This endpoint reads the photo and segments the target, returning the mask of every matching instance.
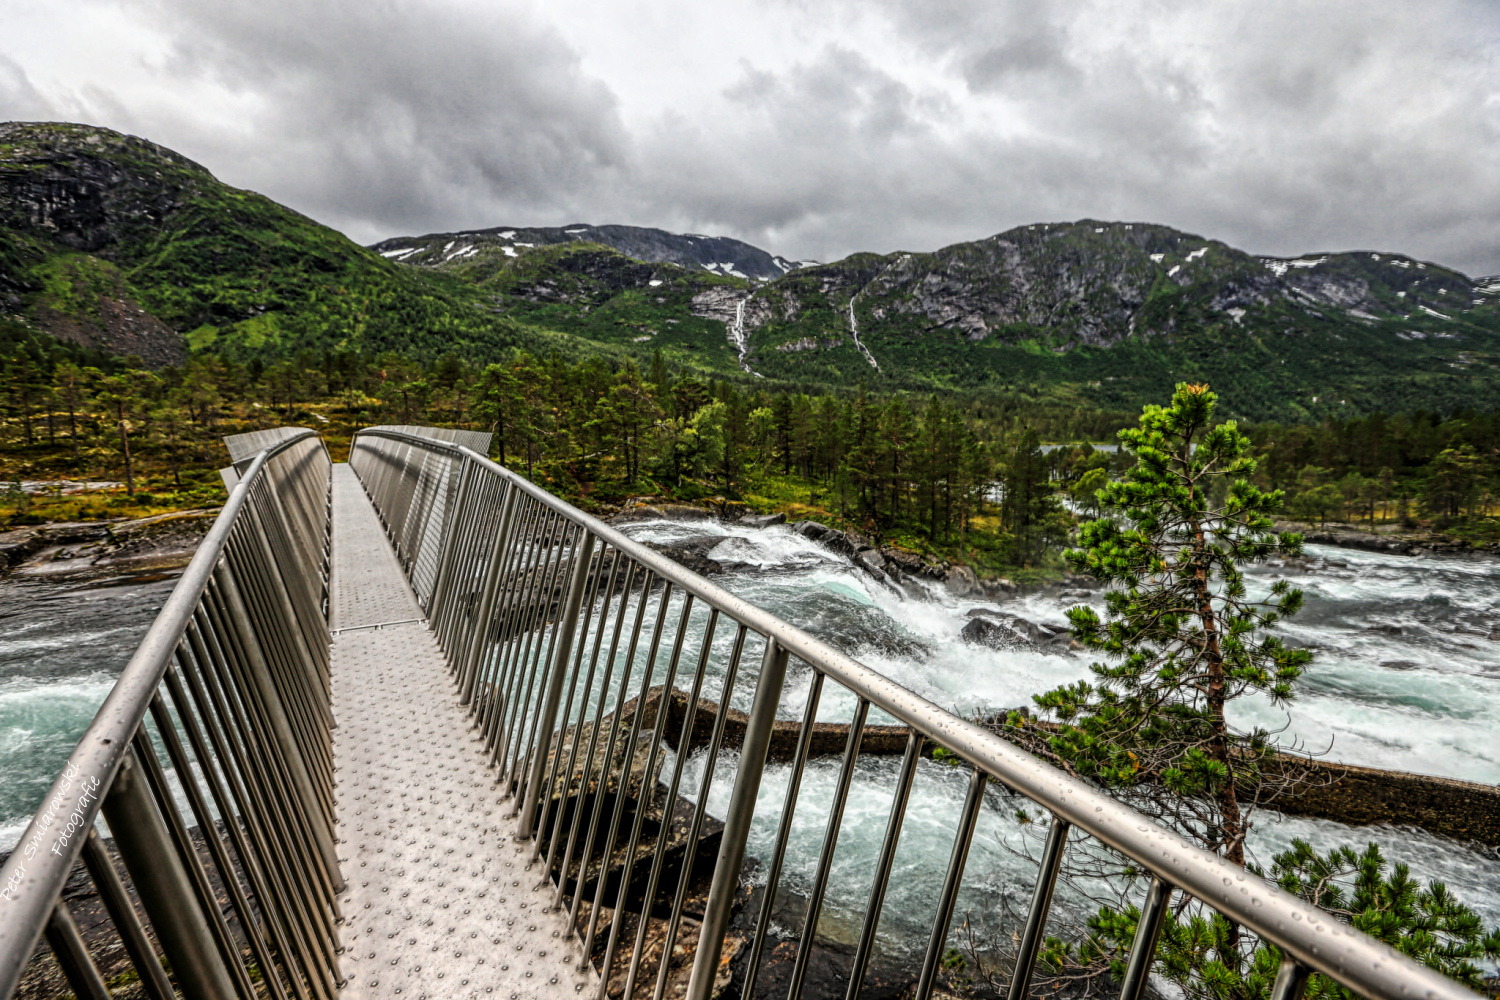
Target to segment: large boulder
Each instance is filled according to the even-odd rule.
[[[762,515],[751,514],[743,516],[738,522],[742,525],[754,528],[762,528],[785,523],[786,519],[785,513],[777,513]]]
[[[1017,629],[1007,622],[985,616],[972,618],[961,631],[960,636],[963,641],[969,644],[983,646],[994,649],[1018,649],[1031,646],[1033,642],[1025,632]]]
[[[990,623],[1004,627],[1008,632],[1021,638],[1025,645],[1058,645],[1067,646],[1071,639],[1070,626],[1059,624],[1043,624],[1035,623],[1016,615],[992,608],[977,607],[965,612],[971,620],[961,634],[967,636],[972,626],[975,637],[986,633],[984,626],[974,626],[975,621]]]
[[[833,530],[819,522],[809,520],[805,520],[796,523],[791,530],[800,535],[814,541],[820,540],[826,535]]]
[[[949,567],[944,578],[944,585],[948,592],[958,597],[966,596],[980,590],[980,585],[977,577],[973,570],[966,566],[954,565]]]
[[[647,546],[700,575],[710,575],[722,572],[724,567],[718,562],[708,557],[708,553],[725,540],[723,535],[703,535],[666,543],[646,542]]]
[[[856,562],[872,573],[878,575],[884,575],[886,567],[886,561],[877,548],[867,548],[859,551],[856,557]]]

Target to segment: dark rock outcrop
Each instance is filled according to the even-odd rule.
[[[57,580],[100,577],[177,570],[187,564],[218,513],[218,508],[170,513],[143,519],[49,524],[0,533],[0,575]]]
[[[970,620],[959,633],[965,642],[999,649],[1007,649],[1033,645],[1056,645],[1067,646],[1071,638],[1068,626],[1039,624],[997,609],[975,608],[965,613]]]
[[[664,555],[688,569],[705,576],[723,572],[724,566],[718,562],[708,557],[708,553],[725,540],[721,535],[704,535],[668,543],[644,542],[646,546]]]

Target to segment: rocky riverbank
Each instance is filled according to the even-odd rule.
[[[1318,525],[1288,521],[1277,521],[1274,529],[1280,532],[1302,532],[1307,543],[1413,556],[1432,555],[1500,555],[1500,544],[1475,545],[1465,540],[1419,528],[1410,529],[1395,525],[1380,525],[1374,532],[1348,524],[1337,523]]]
[[[219,512],[217,508],[167,513],[144,519],[57,523],[0,532],[0,576],[61,581],[172,571],[185,567]]]

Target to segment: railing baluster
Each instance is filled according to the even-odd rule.
[[[545,667],[563,624],[561,619],[555,621],[549,635],[547,624],[554,594],[558,592],[567,540],[580,530],[569,522],[553,525],[553,534],[547,538],[549,552],[546,582],[535,608],[522,654],[516,661],[515,678],[516,695],[505,709],[511,717],[506,725],[503,713],[497,729],[495,760],[501,766],[506,789],[516,791],[511,816],[517,815],[521,809],[519,771],[527,751],[521,739],[537,722],[536,714],[531,711],[533,690],[540,696],[539,680],[545,673]],[[556,559],[549,556],[552,547],[557,549]],[[528,718],[532,720],[533,726],[527,725]]]
[[[583,760],[577,805],[561,867],[557,891],[552,904],[560,908],[566,889],[568,872],[578,833],[582,828],[585,798],[590,794],[589,789],[610,692],[610,683],[615,668],[616,658],[633,588],[636,566],[633,562],[628,564],[620,595],[620,604],[618,609],[591,729],[588,749]],[[576,922],[583,895],[590,853],[598,822],[608,775],[608,760],[602,758],[599,765],[598,789],[593,793],[594,804],[591,811],[588,830],[579,859],[579,872],[574,885],[574,895],[568,918],[569,926],[576,928]]]
[[[218,771],[230,777],[232,764],[229,753],[216,741],[212,750],[196,720],[181,675],[188,673],[187,663],[190,655],[186,639],[176,657],[183,670],[169,666],[164,679],[195,755],[201,763],[202,770],[246,874],[263,917],[268,936],[278,953],[299,1000],[306,1000],[306,990],[290,963],[294,953],[287,943],[284,922],[284,901],[273,896],[267,884],[275,882],[266,878],[264,853],[252,849],[246,838],[248,828],[253,838],[254,830],[244,802],[236,802],[225,790]],[[245,823],[235,820],[237,804]],[[212,732],[211,720],[205,719],[205,725]],[[199,703],[198,710],[202,714],[205,708]]]
[[[176,1000],[174,991],[121,879],[96,829],[91,827],[83,847],[82,855],[87,869],[139,977],[149,1000]]]
[[[306,899],[303,909],[309,916],[309,934],[323,957],[323,964],[335,982],[341,979],[335,954],[339,940],[334,922],[339,917],[337,899],[322,860],[309,849],[314,837],[273,737],[253,682],[248,680],[248,660],[233,630],[226,627],[218,585],[210,584],[200,611],[205,626],[201,633],[212,642],[216,656],[207,661],[215,670],[204,674],[224,718],[231,719],[251,765],[249,786],[260,801],[259,814],[268,817],[277,848],[288,863],[287,868],[297,881],[297,894]]]
[[[920,976],[913,1000],[928,1000],[935,984],[937,970],[942,958],[961,880],[983,800],[983,795],[988,776],[976,766],[973,771],[950,858]]]
[[[333,844],[333,833],[319,795],[316,791],[302,751],[293,734],[278,692],[272,680],[246,609],[227,564],[222,564],[214,574],[225,598],[225,608],[239,644],[247,656],[246,668],[272,735],[279,747],[288,776],[301,801],[301,813],[306,817],[334,894],[342,890],[343,882]]]
[[[198,900],[198,896],[154,801],[143,766],[133,746],[124,758],[102,808],[119,853],[178,983],[187,996],[209,1000],[231,1000],[237,993],[213,932]]]
[[[578,627],[578,640],[565,703],[561,709],[560,721],[556,722],[558,743],[555,751],[543,750],[553,758],[542,786],[541,810],[536,822],[536,830],[530,862],[539,860],[543,838],[548,842],[548,854],[543,871],[543,879],[550,877],[551,865],[556,847],[556,829],[566,801],[567,781],[558,791],[557,780],[560,774],[571,775],[582,730],[571,723],[574,703],[578,698],[583,659],[588,648],[588,633],[591,624],[605,565],[603,552],[596,561],[590,556],[591,565],[597,561],[597,567],[590,572],[587,592],[581,601],[582,617]],[[562,764],[564,743],[571,728],[574,739],[569,743],[568,764],[565,773]],[[579,723],[586,712],[587,685],[593,680],[592,660],[589,679],[584,685],[584,703],[580,708]],[[602,617],[601,630],[595,641],[596,656],[602,636]],[[559,803],[555,814],[550,810],[555,795]],[[553,818],[553,830],[547,830],[549,816]]]
[[[637,797],[634,820],[625,856],[610,935],[601,965],[606,980],[614,960],[631,887],[634,882],[636,856],[645,819],[655,795],[657,763],[663,737],[670,715],[672,695],[694,601],[693,595],[686,595],[678,619],[676,633],[660,695],[656,703],[656,716]],[[638,926],[637,947],[633,950],[623,994],[626,998],[632,995],[639,958],[639,947],[643,943],[659,872],[654,862],[648,873],[648,885]],[[644,714],[655,669],[655,647],[647,665],[638,715]],[[659,850],[669,835],[672,802],[669,797],[664,804],[657,845]],[[664,620],[667,613],[667,596],[665,592],[659,614]],[[652,851],[653,863],[659,851]]]
[[[705,907],[705,912],[685,1000],[710,1000],[728,924],[730,908],[744,862],[745,851],[786,672],[788,653],[772,637],[768,637],[727,814],[719,854]]]
[[[219,948],[221,957],[241,1000],[255,1000],[255,993],[241,961],[238,947],[228,927],[204,868],[196,846],[178,809],[169,783],[144,725],[138,729],[134,742],[137,762],[141,763],[158,811],[165,820],[183,867],[196,894],[199,911],[208,918],[208,925]]]
[[[1070,828],[1068,821],[1052,815],[1037,878],[1032,902],[1021,939],[1008,993],[1008,1000],[1024,1000],[1034,968],[1037,954],[1041,944]]]
[[[1157,876],[1152,880],[1142,907],[1121,987],[1120,1000],[1138,1000],[1144,993],[1151,968],[1154,963],[1157,940],[1167,912],[1172,889],[1171,885]]]
[[[692,731],[695,725],[704,676],[719,618],[719,609],[712,609],[706,625],[692,687],[685,705],[685,714],[678,735],[672,778],[666,792],[660,824],[644,899],[643,916],[639,922],[623,996],[632,997],[645,945],[650,911],[656,897],[664,863],[666,846],[670,838],[672,816],[676,809],[681,778],[688,758]],[[659,726],[666,725],[676,695],[670,682],[664,687],[662,701],[658,704]],[[684,853],[678,882],[683,885],[690,879],[696,853],[688,848]],[[670,965],[671,942],[664,947],[660,960],[662,967]],[[690,605],[693,598],[689,595],[686,602]]]
[[[583,951],[588,955],[604,901],[610,860],[617,842],[629,793],[635,760],[639,752],[639,740],[647,705],[648,695],[667,615],[666,610],[672,597],[672,586],[664,583],[658,605],[648,653],[641,670],[641,680],[628,736],[623,746],[618,787],[608,832],[601,849],[601,866],[587,930],[583,939]],[[623,914],[618,903],[611,917],[611,937],[616,936]],[[632,858],[626,856],[623,862],[621,874],[622,886],[629,882]],[[639,617],[627,659],[633,661],[641,623]],[[650,598],[651,582],[649,578],[640,603],[643,612]],[[640,794],[644,795],[650,776],[643,769]],[[608,979],[608,967],[601,971],[601,998]],[[624,713],[622,704],[616,713],[616,723]],[[638,799],[637,817],[646,805]],[[605,760],[614,758],[612,752]]]
[[[524,792],[524,804],[519,822],[520,836],[531,837],[535,832],[539,798],[544,794],[550,799],[551,789],[541,787],[550,749],[551,730],[556,723],[566,674],[592,565],[594,535],[585,531],[582,538],[574,545],[572,573],[569,590],[556,625],[557,643],[539,714],[537,739],[532,754],[532,764]],[[559,732],[556,756],[561,756],[563,734]],[[587,620],[581,624],[586,634]]]
[[[861,696],[858,701],[849,729],[838,783],[827,823],[823,844],[818,861],[788,993],[789,1000],[800,997],[815,940],[824,895],[826,891],[849,791],[852,783],[870,703]]]
[[[303,851],[293,850],[289,819],[284,813],[271,775],[272,767],[258,745],[258,737],[242,704],[228,699],[233,668],[214,630],[215,616],[210,602],[204,601],[187,633],[198,669],[182,671],[223,761],[233,760],[235,767],[225,770],[240,804],[240,811],[258,845],[265,871],[290,875],[292,884],[285,890],[289,905],[284,905],[307,978],[324,1000],[331,1000],[340,976],[324,937],[332,931],[325,910],[317,904],[316,882]]]
[[[280,1000],[285,996],[272,957],[246,898],[227,850],[220,837],[207,802],[193,774],[192,764],[178,737],[172,716],[158,691],[150,705],[151,715],[197,824],[199,831],[220,874],[220,881],[239,920],[255,958],[264,972],[263,980],[272,996]],[[235,825],[232,813],[221,813],[226,828]],[[254,992],[247,978],[240,986],[253,999]],[[212,761],[199,761],[206,776],[212,767]],[[229,940],[230,935],[227,925],[222,933]],[[212,891],[205,881],[204,886],[212,897]],[[241,962],[233,964],[243,972]],[[219,912],[216,900],[212,909]]]
[[[86,945],[72,917],[65,900],[59,898],[54,905],[45,930],[46,939],[76,996],[82,1000],[110,1000],[111,994],[91,958]]]
[[[807,763],[825,676],[821,671],[813,670],[793,762],[790,770],[777,830],[777,835],[770,859],[765,893],[754,930],[743,993],[747,997],[751,996],[758,976],[762,955],[779,886],[801,786]]]
[[[511,605],[503,619],[500,637],[496,643],[497,654],[482,728],[492,767],[500,763],[506,720],[516,706],[524,672],[524,663],[538,628],[547,586],[546,579],[552,567],[549,560],[550,546],[541,543],[550,537],[560,519],[560,515],[539,508],[529,548],[529,561],[510,593]],[[505,769],[502,765],[499,772],[503,801],[509,798],[512,790],[506,780]]]
[[[514,487],[507,489],[501,523],[485,568],[484,580],[481,586],[478,606],[471,621],[469,641],[463,647],[464,651],[457,679],[462,696],[461,703],[467,705],[473,704],[479,664],[489,627],[489,623],[503,562],[508,561],[515,546],[511,539],[519,492]]]
[[[1310,974],[1309,969],[1289,956],[1284,956],[1280,965],[1277,977],[1272,988],[1269,1000],[1300,1000],[1305,990]]]
[[[908,737],[908,743],[899,774],[880,854],[876,866],[870,898],[863,921],[858,944],[851,968],[849,988],[845,1000],[857,1000],[865,977],[892,867],[924,739],[913,730]]]
[[[686,842],[684,870],[680,876],[663,945],[662,957],[652,1000],[662,1000],[688,889],[692,879],[692,867],[696,861],[703,820],[707,813],[707,800],[712,786],[718,753],[722,742],[734,687],[748,630],[741,624],[737,630],[725,676],[719,705],[708,743],[689,835]],[[681,757],[685,760],[691,751],[690,731],[686,726],[678,750]]]

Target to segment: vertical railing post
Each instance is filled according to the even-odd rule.
[[[1311,973],[1310,969],[1298,962],[1287,954],[1282,960],[1270,996],[1270,1000],[1301,1000]]]
[[[455,553],[459,542],[458,533],[463,522],[474,471],[468,455],[464,453],[460,459],[456,485],[450,503],[445,503],[445,515],[439,554],[439,565],[427,611],[429,629],[435,629],[445,607]]]
[[[81,1000],[110,1000],[110,991],[92,960],[87,946],[71,914],[66,900],[59,898],[55,903],[44,933],[58,963],[62,968],[75,996]]]
[[[256,504],[247,504],[242,518],[246,521],[248,533],[257,543],[267,570],[265,574],[271,589],[271,597],[277,601],[298,660],[308,681],[309,690],[324,696],[311,698],[326,727],[337,728],[328,697],[328,685],[307,641],[282,574],[282,569],[287,561],[277,559]]]
[[[501,519],[485,570],[479,601],[470,631],[470,640],[458,672],[457,681],[460,687],[460,704],[468,705],[473,701],[475,685],[488,635],[495,596],[503,562],[507,554],[520,492],[513,484],[508,483]]]
[[[711,1000],[734,895],[737,889],[787,666],[789,652],[768,636],[766,647],[725,821],[721,845],[704,911],[704,918],[685,1000]],[[731,693],[726,691],[723,696],[727,701]]]
[[[234,1000],[236,992],[207,919],[197,904],[196,893],[143,777],[142,769],[133,748],[124,757],[120,769],[101,806],[123,862],[184,996],[191,1000]]]
[[[556,724],[567,667],[570,659],[584,592],[587,586],[595,538],[592,532],[586,530],[574,551],[574,564],[568,592],[557,623],[557,642],[551,669],[543,699],[528,777],[526,781],[518,837],[523,840],[531,837],[541,794],[551,794],[550,789],[543,790],[541,786],[545,778],[546,760],[551,743],[551,729]]]
[[[302,749],[297,742],[258,640],[242,597],[226,562],[221,561],[213,573],[223,591],[231,625],[239,635],[249,660],[249,671],[263,702],[274,737],[286,762],[290,778],[318,841],[318,848],[335,892],[343,892],[344,884],[326,815],[311,778]]]
[[[1168,907],[1172,886],[1159,878],[1153,878],[1142,907],[1122,983],[1119,1000],[1136,1000],[1144,995],[1146,985],[1154,960],[1157,941]]]
[[[1038,950],[1041,944],[1070,827],[1070,823],[1053,814],[1034,889],[1033,899],[1019,947],[1008,993],[1008,1000],[1024,1000],[1034,968]]]

